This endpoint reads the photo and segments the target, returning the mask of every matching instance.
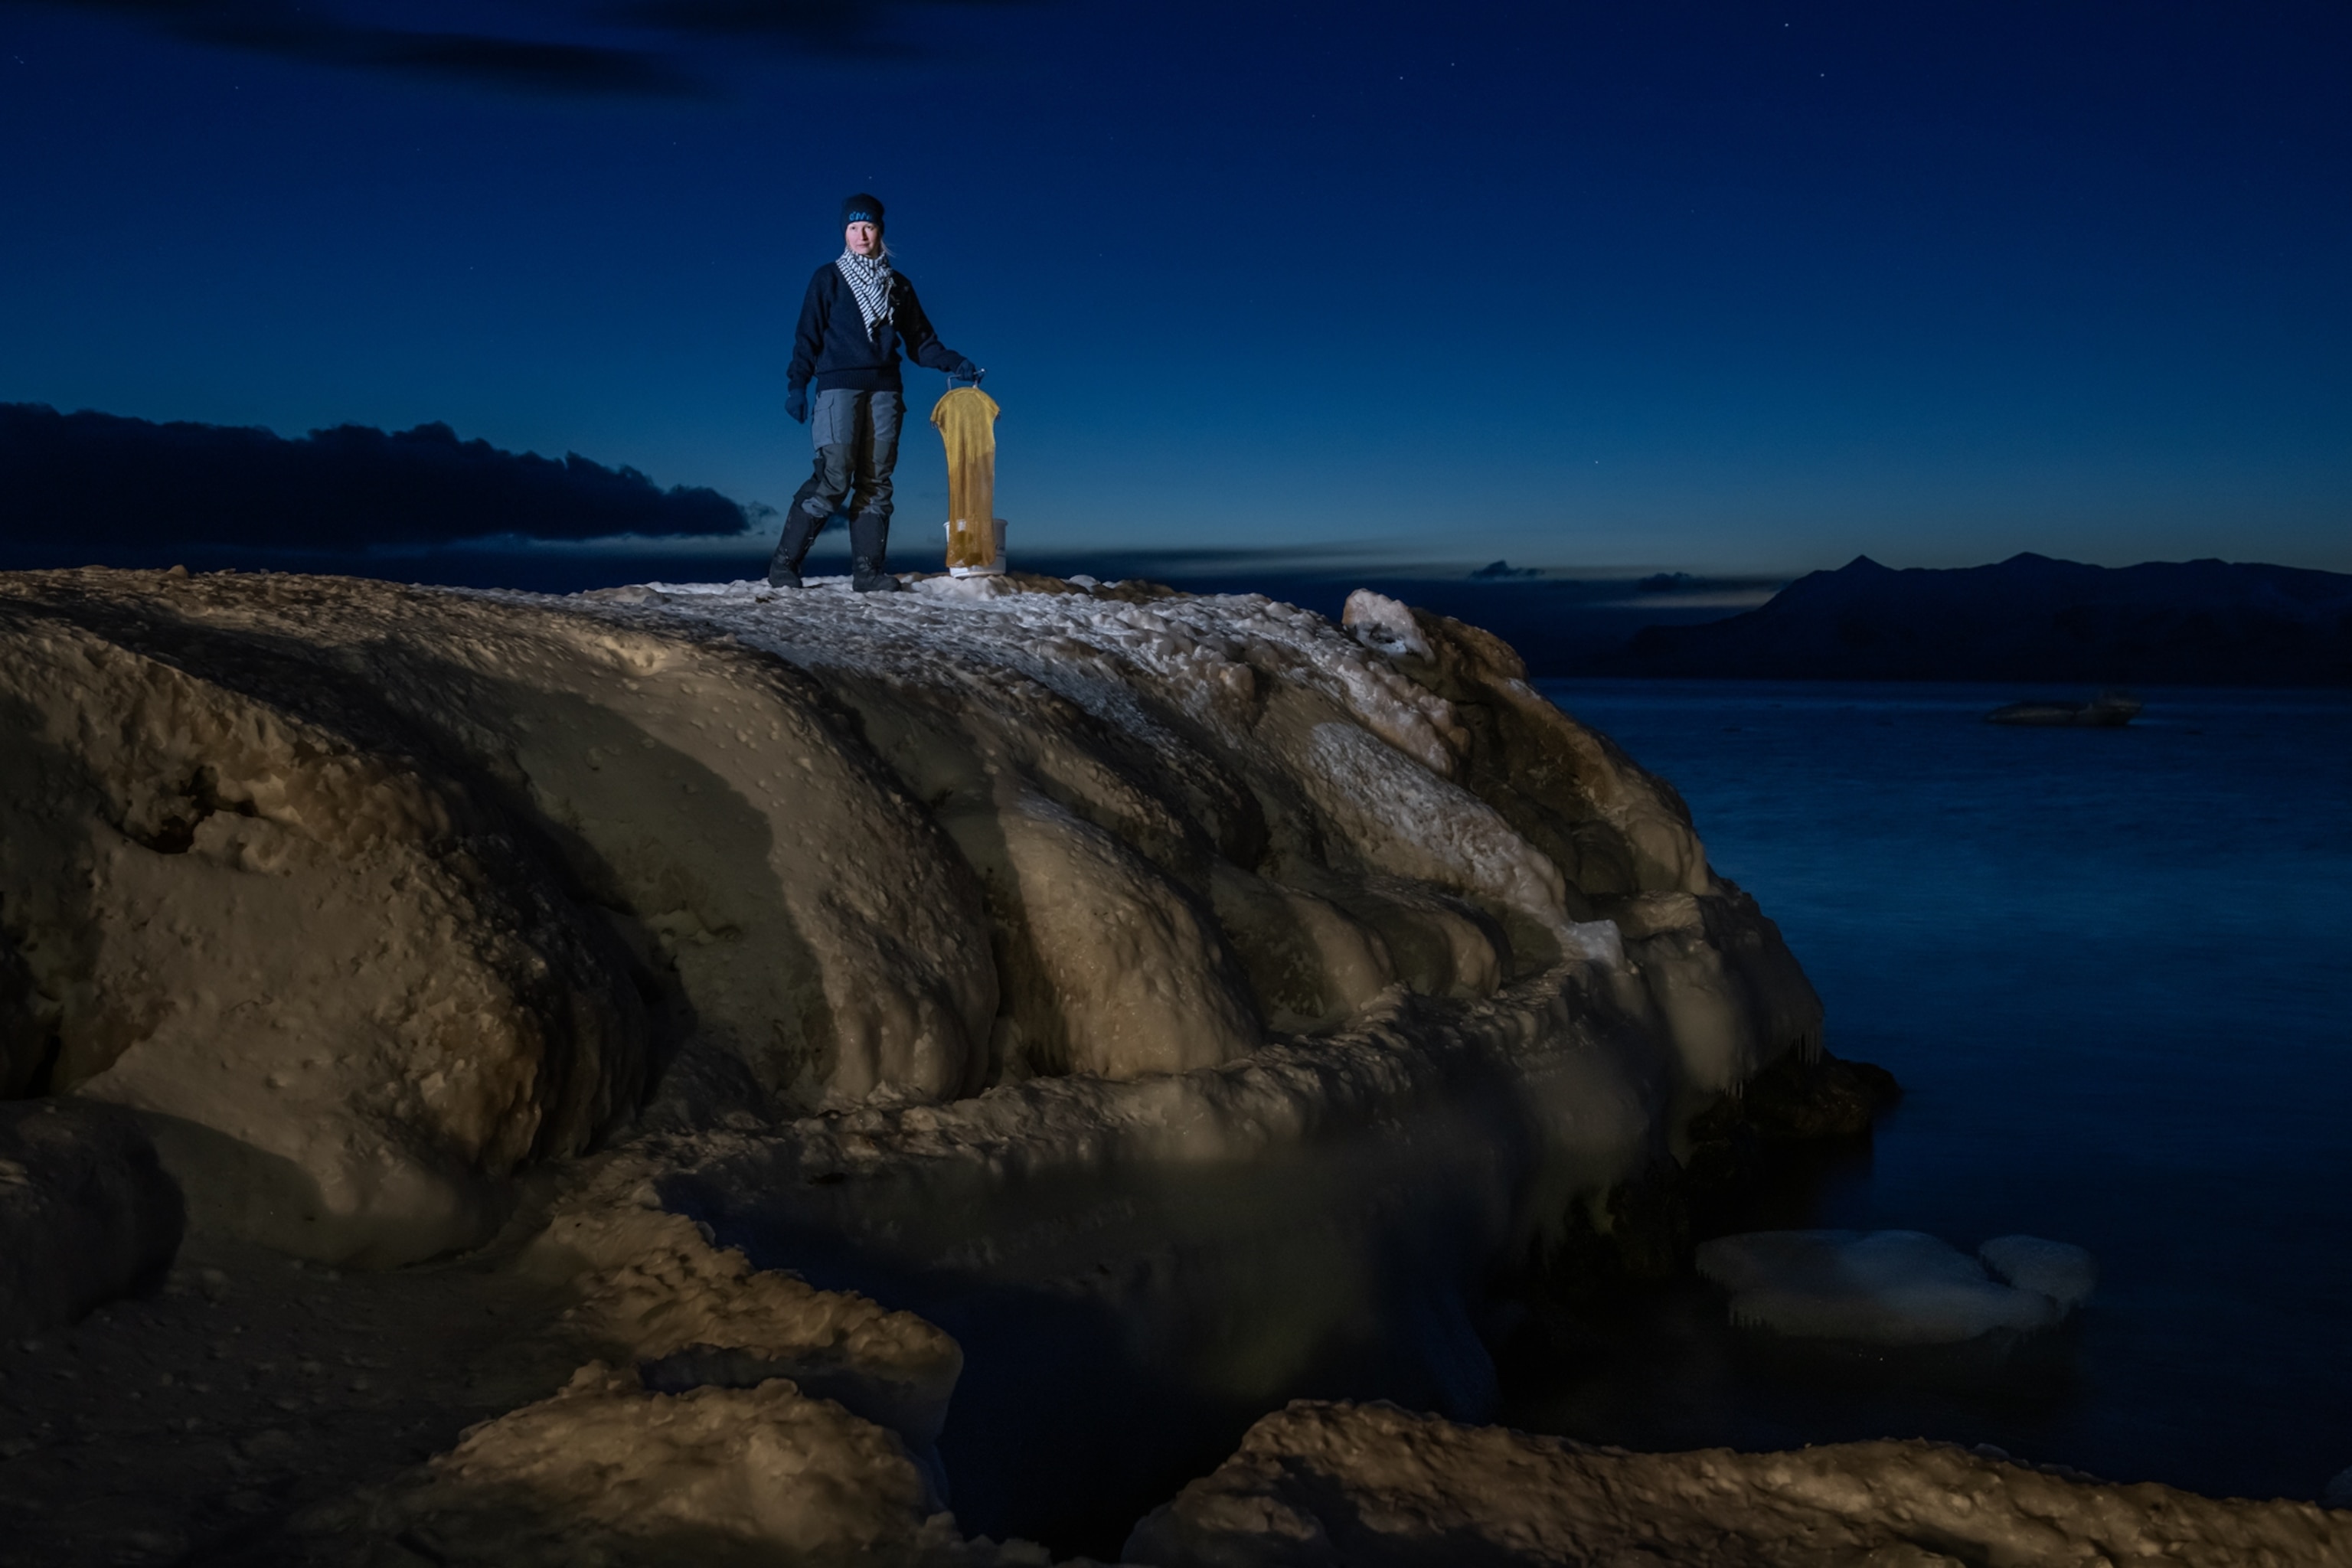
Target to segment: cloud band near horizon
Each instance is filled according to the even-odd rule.
[[[892,57],[908,51],[889,37],[889,25],[905,0],[640,0],[634,4],[558,7],[548,19],[555,36],[525,37],[383,26],[349,19],[323,4],[296,5],[290,0],[0,0],[0,5],[37,6],[112,18],[186,42],[315,65],[453,80],[508,92],[591,98],[701,98],[717,90],[709,75],[676,57],[668,47],[710,40],[762,43],[788,51],[854,59]],[[560,35],[567,30],[606,31],[615,26],[643,35],[660,47],[584,42]],[[1008,5],[1025,0],[929,0],[933,5]]]
[[[572,453],[560,460],[504,451],[436,422],[396,433],[350,424],[288,440],[268,430],[180,422],[162,424],[88,411],[64,414],[40,404],[0,404],[0,540],[22,543],[67,538],[99,549],[203,544],[265,549],[349,550],[441,544],[502,535],[574,542],[625,534],[677,538],[741,534],[763,513],[701,486],[662,489],[633,467],[611,468]]]

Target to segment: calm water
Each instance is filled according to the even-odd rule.
[[[2149,690],[2144,718],[2125,731],[2026,731],[1981,724],[1981,713],[2028,690],[1957,686],[1549,681],[1547,694],[1673,780],[1689,802],[1716,868],[1753,891],[1779,922],[1826,1002],[1832,1050],[1888,1066],[1909,1091],[1866,1155],[1830,1173],[1809,1200],[1811,1224],[1927,1229],[1963,1246],[2016,1230],[2081,1243],[2101,1258],[2103,1287],[2072,1334],[2000,1367],[1772,1357],[1706,1321],[1720,1309],[1696,1292],[1658,1300],[1613,1357],[1566,1361],[1512,1395],[1514,1423],[1627,1443],[1767,1445],[1910,1434],[1985,1443],[2120,1479],[2158,1479],[2215,1494],[2311,1496],[2352,1460],[2352,694]]]

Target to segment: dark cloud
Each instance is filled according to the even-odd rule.
[[[318,64],[467,79],[511,90],[582,95],[674,96],[699,91],[694,79],[656,54],[566,42],[380,27],[340,19],[322,5],[296,5],[291,0],[13,0],[87,13],[114,16],[187,41]]]
[[[319,0],[299,5],[292,0],[0,0],[0,5],[34,5],[118,17],[185,41],[320,65],[459,79],[509,91],[606,97],[694,97],[710,91],[707,78],[659,49],[608,47],[566,40],[391,28],[342,19]],[[617,24],[680,46],[718,38],[759,40],[807,53],[877,57],[904,52],[888,35],[889,20],[908,8],[903,0],[643,0],[615,5],[583,0],[567,19],[593,26]],[[1024,4],[1029,0],[930,0],[931,5],[985,5]]]
[[[761,40],[811,51],[864,56],[902,52],[887,37],[891,16],[908,8],[899,0],[630,0],[606,7],[603,14],[617,21],[684,37]],[[1033,0],[929,0],[932,5],[950,5],[967,8],[1029,4]]]
[[[89,412],[62,415],[44,405],[0,405],[0,545],[19,555],[64,544],[98,553],[197,544],[331,552],[425,546],[506,535],[548,541],[596,539],[623,534],[672,537],[736,534],[749,526],[746,510],[708,488],[662,489],[633,468],[609,468],[573,454],[559,461],[461,439],[437,422],[398,433],[347,425],[289,441],[264,429],[147,421]]]

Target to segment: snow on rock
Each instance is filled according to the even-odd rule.
[[[16,1090],[69,1090],[136,1107],[189,1192],[194,1219],[338,1262],[395,1263],[481,1240],[498,1224],[519,1169],[589,1148],[638,1114],[671,1131],[779,1128],[757,1158],[799,1163],[864,1151],[912,1194],[944,1168],[1071,1170],[1271,1149],[1431,1108],[1508,1131],[1478,1192],[1513,1194],[1482,1246],[1576,1183],[1608,1183],[1654,1155],[1689,1106],[1819,1037],[1819,1005],[1769,921],[1712,872],[1674,792],[1534,693],[1507,647],[1459,623],[1361,599],[1363,637],[1263,596],[1197,597],[1018,576],[922,583],[909,595],[657,584],[564,600],[280,576],[89,572],[0,579],[0,770],[29,816],[0,847],[0,1049]],[[1455,1160],[1407,1138],[1419,1169]]]
[[[1696,1248],[1698,1272],[1729,1291],[1732,1321],[1798,1337],[1895,1345],[1955,1343],[1997,1331],[2030,1331],[2053,1326],[2089,1295],[2095,1267],[2083,1248],[2028,1237],[2008,1237],[1986,1244],[1981,1263],[1933,1236],[1909,1231],[1810,1230],[1748,1233],[1713,1239]]]
[[[158,1163],[153,1146],[129,1116],[113,1107],[72,1101],[0,1102],[0,1337],[13,1337],[72,1321],[95,1305],[160,1279],[172,1264],[182,1237],[184,1216],[181,1194]]]
[[[1434,658],[1408,605],[1369,589],[1357,589],[1349,595],[1342,611],[1342,626],[1360,641],[1391,656],[1407,656],[1427,660]]]
[[[1391,632],[1366,637],[1443,707],[1430,714],[1431,726],[1448,733],[1455,764],[1445,773],[1490,807],[1565,883],[1564,910],[1576,921],[1601,916],[1616,926],[1658,1009],[1686,1086],[1704,1093],[1734,1089],[1792,1040],[1810,1051],[1819,1047],[1819,1004],[1770,924],[1743,892],[1710,873],[1686,809],[1670,785],[1640,769],[1603,735],[1582,727],[1531,689],[1517,655],[1489,633],[1423,612],[1405,612],[1423,638],[1419,653]],[[1394,626],[1402,606],[1361,591],[1349,600],[1359,629]],[[1389,820],[1443,822],[1456,836],[1476,820],[1460,812],[1391,812]],[[1596,939],[1570,935],[1569,950],[1589,951]]]
[[[1801,1563],[1825,1568],[1956,1568],[1959,1563],[2043,1568],[2105,1563],[2114,1568],[2239,1568],[2257,1562],[2322,1568],[2352,1564],[2352,1517],[2299,1503],[2212,1500],[2155,1484],[2109,1485],[1916,1440],[1822,1445],[1795,1452],[1633,1454],[1492,1428],[1467,1428],[1381,1404],[1358,1406],[1301,1401],[1256,1423],[1233,1458],[1139,1524],[1122,1555],[1151,1568],[1437,1568],[1437,1564],[1672,1563],[1676,1568],[1752,1568]]]
[[[682,990],[709,1052],[746,1096],[896,1084],[953,1094],[972,1078],[996,996],[971,873],[790,669],[720,644],[638,633],[581,615],[367,584],[230,576],[161,581],[97,574],[12,581],[0,609],[11,796],[39,804],[0,848],[0,913],[62,1042],[52,1085],[139,1107],[206,1219],[313,1257],[393,1263],[479,1240],[499,1217],[499,1179],[530,1159],[576,1152],[636,1103],[656,1041],[645,998]]]
[[[1713,872],[1673,790],[1533,692],[1511,650],[1475,629],[1367,596],[1346,628],[1272,600],[1013,576],[922,583],[909,595],[656,584],[562,600],[288,576],[86,572],[0,576],[0,775],[24,810],[0,846],[0,1091],[109,1100],[136,1111],[188,1195],[192,1224],[320,1259],[391,1266],[488,1241],[541,1163],[525,1224],[472,1263],[564,1305],[532,1375],[589,1362],[567,1390],[487,1424],[403,1482],[314,1520],[330,1536],[416,1542],[446,1561],[1035,1561],[959,1536],[941,1507],[940,1452],[964,1455],[981,1506],[1017,1512],[1019,1489],[1083,1489],[1238,1403],[1369,1380],[1465,1413],[1491,1401],[1494,1374],[1466,1306],[1491,1269],[1673,1148],[1684,1120],[1820,1031],[1820,1005],[1769,920]],[[782,1262],[880,1292],[900,1311],[768,1266]],[[963,1368],[983,1345],[994,1391],[975,1404]]]

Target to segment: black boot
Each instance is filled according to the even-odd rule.
[[[789,515],[768,570],[768,583],[773,588],[799,588],[803,586],[799,568],[825,520],[813,516],[795,504]]]
[[[858,515],[851,521],[851,539],[854,567],[852,586],[857,593],[902,591],[905,585],[885,569],[888,520],[888,515],[868,512]]]

